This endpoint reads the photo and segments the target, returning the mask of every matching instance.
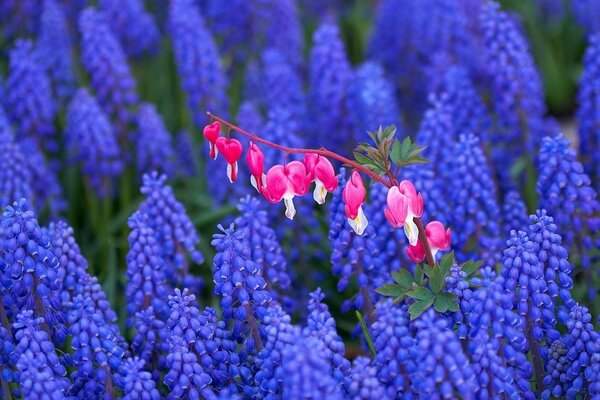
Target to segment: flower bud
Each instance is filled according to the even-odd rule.
[[[250,180],[253,187],[260,193],[262,193],[266,185],[266,176],[264,173],[264,155],[258,146],[252,142],[250,142],[248,151],[246,156],[246,160],[248,164],[251,174]]]
[[[345,205],[346,216],[349,224],[358,235],[362,235],[368,224],[368,221],[362,209],[362,204],[364,204],[366,197],[366,191],[361,176],[357,171],[353,171],[350,179],[347,183],[342,193],[342,197]]]
[[[216,141],[216,148],[222,153],[228,164],[227,169],[227,175],[231,183],[235,182],[237,179],[238,168],[237,161],[240,157],[242,153],[242,145],[238,140],[234,139],[228,139],[224,137],[218,137]]]
[[[216,146],[216,142],[219,136],[221,126],[219,121],[216,121],[204,127],[203,132],[204,137],[209,143],[210,148],[209,151],[209,156],[214,159],[218,158],[217,157],[218,153]]]

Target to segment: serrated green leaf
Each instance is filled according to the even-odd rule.
[[[430,266],[426,265],[424,268],[424,272],[429,279],[429,284],[432,291],[436,294],[440,292],[444,284],[444,278],[438,265]]]
[[[479,261],[469,260],[461,265],[461,269],[467,274],[467,276],[471,275],[479,269],[483,262]]]
[[[430,308],[434,301],[433,297],[432,299],[425,300],[421,300],[414,303],[409,307],[408,311],[410,315],[410,319],[411,321],[417,318],[422,314],[428,309]]]
[[[401,287],[408,288],[410,287],[413,282],[413,278],[408,271],[404,269],[400,269],[400,270],[396,272],[392,272],[392,277],[394,281],[398,283]]]
[[[408,291],[406,293],[407,296],[418,300],[422,300],[433,299],[434,296],[432,292],[428,289],[424,287],[413,285],[413,287]]]
[[[456,302],[452,302],[454,303],[451,303],[448,309],[448,311],[455,312],[459,311],[459,306]]]
[[[362,331],[371,353],[371,357],[374,359],[376,355],[376,352],[371,335],[366,324],[362,315],[359,311],[356,311],[356,315],[358,319],[361,326]]]
[[[420,264],[418,264],[415,266],[414,275],[414,281],[417,285],[421,285],[423,280],[423,272],[422,268]]]
[[[394,297],[404,296],[406,294],[407,288],[401,286],[397,284],[386,284],[381,287],[376,289],[375,291],[383,296]]]
[[[445,255],[444,256],[439,264],[443,276],[445,277],[450,269],[454,263],[454,251],[451,251],[451,252]]]
[[[360,164],[363,165],[371,163],[373,163],[373,160],[372,160],[361,153],[357,152],[359,151],[354,151],[353,153],[356,161]]]
[[[450,308],[451,304],[456,304],[456,295],[446,292],[439,294],[435,296],[434,305],[435,310],[439,312],[447,312]]]

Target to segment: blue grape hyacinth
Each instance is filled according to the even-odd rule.
[[[137,357],[132,357],[123,361],[121,369],[115,379],[119,387],[123,387],[123,395],[122,400],[134,400],[138,399],[149,400],[161,400],[160,392],[156,389],[156,383],[152,378],[151,374],[144,370],[145,361]]]
[[[153,171],[158,171],[165,174],[170,177],[174,175],[174,165],[175,153],[170,132],[167,130],[163,120],[153,104],[145,103],[140,105],[136,120],[137,124],[137,134],[135,135],[136,151],[136,164],[139,175]]]
[[[67,111],[67,120],[65,132],[67,144],[72,160],[80,165],[84,174],[97,193],[101,196],[106,196],[112,194],[113,180],[119,176],[123,167],[119,146],[113,127],[96,100],[84,87],[77,91],[70,104]]]
[[[22,198],[33,199],[32,177],[31,172],[28,167],[28,160],[26,155],[22,150],[20,145],[14,141],[14,136],[7,125],[5,131],[0,132],[0,206],[6,206],[17,200]],[[0,108],[0,114],[2,113]]]

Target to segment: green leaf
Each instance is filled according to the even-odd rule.
[[[440,292],[443,286],[444,282],[444,277],[441,272],[440,268],[436,265],[432,266],[427,266],[427,264],[424,268],[424,273],[428,276],[429,280],[429,284],[432,291],[436,294]]]
[[[456,295],[446,292],[436,295],[434,302],[434,306],[435,310],[441,313],[449,310],[452,304],[456,304]]]
[[[421,285],[423,280],[423,272],[422,268],[420,264],[418,264],[415,266],[414,275],[414,281],[417,285]]]
[[[413,283],[413,279],[409,272],[405,269],[401,269],[397,272],[392,272],[392,277],[394,281],[398,283],[398,285],[404,288],[409,288],[412,283]]]
[[[456,302],[452,302],[454,303],[451,303],[448,309],[448,311],[455,312],[459,311],[459,306]]]
[[[423,146],[419,146],[412,142],[411,137],[407,137],[401,142],[395,141],[392,146],[392,150],[390,156],[393,162],[399,167],[417,164],[427,163],[429,161],[419,154],[427,147]]]
[[[454,251],[451,251],[451,252],[445,255],[442,259],[439,265],[440,265],[440,269],[444,277],[445,277],[450,269],[454,263]]]
[[[480,261],[469,260],[461,265],[461,269],[467,274],[467,276],[474,274],[479,268],[482,264],[484,262]]]
[[[404,296],[406,294],[407,288],[401,286],[396,284],[386,284],[381,287],[376,289],[375,291],[383,296],[394,297]]]
[[[425,300],[421,300],[414,303],[409,307],[408,311],[410,315],[410,319],[411,321],[417,318],[424,312],[428,309],[430,308],[434,301],[433,297],[432,299]]]
[[[428,289],[424,287],[413,285],[413,289],[412,287],[406,294],[408,296],[415,299],[420,300],[426,300],[433,299],[434,296],[432,292]]]
[[[372,359],[374,359],[376,355],[376,352],[371,335],[366,324],[362,315],[359,311],[356,311],[356,315],[358,319],[366,341],[370,350]]]

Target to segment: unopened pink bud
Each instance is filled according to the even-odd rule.
[[[266,176],[264,173],[264,155],[258,146],[252,142],[250,142],[249,149],[246,156],[246,160],[248,164],[251,174],[251,183],[256,190],[260,193],[262,193],[266,185]]]

